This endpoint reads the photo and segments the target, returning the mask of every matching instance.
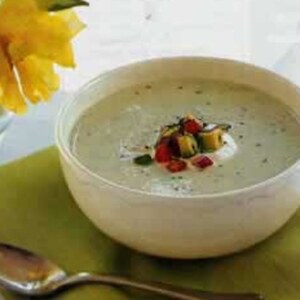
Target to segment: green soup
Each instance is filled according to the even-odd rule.
[[[120,91],[100,101],[95,105],[87,110],[78,120],[73,130],[70,141],[73,154],[86,166],[101,177],[128,188],[166,195],[184,195],[207,194],[221,192],[243,188],[263,181],[278,174],[296,162],[300,154],[300,126],[298,121],[284,104],[268,95],[252,88],[231,83],[214,81],[185,81],[181,82],[162,82],[128,88]],[[199,116],[209,123],[228,123],[232,125],[228,138],[230,143],[217,153],[213,154],[215,165],[202,171],[192,169],[173,174],[155,164],[148,166],[140,166],[133,163],[133,159],[139,154],[140,149],[146,146],[153,146],[157,138],[161,126],[174,122],[179,116],[183,116],[189,113]]]

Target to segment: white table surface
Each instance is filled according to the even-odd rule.
[[[269,68],[274,68],[300,85],[300,47],[297,42],[300,38],[298,34],[298,25],[300,21],[300,0],[143,0],[90,0],[91,7],[77,9],[88,28],[80,34],[74,43],[78,66],[74,71],[68,71],[58,70],[63,80],[62,90],[55,95],[50,103],[31,108],[28,114],[23,117],[16,117],[9,129],[0,150],[0,165],[24,156],[53,144],[53,126],[55,117],[59,107],[66,97],[66,93],[71,92],[99,73],[117,66],[140,59],[160,56],[181,55],[201,55],[234,58],[254,63]]]

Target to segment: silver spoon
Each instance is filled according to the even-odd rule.
[[[225,294],[208,292],[177,287],[166,284],[150,282],[144,282],[122,277],[107,275],[97,275],[86,273],[80,273],[75,275],[69,276],[60,268],[49,260],[23,249],[9,245],[0,243],[0,286],[19,294],[27,296],[43,296],[55,293],[65,288],[81,284],[90,283],[106,284],[116,286],[134,288],[154,293],[160,295],[166,296],[172,299],[185,300],[263,300],[262,297],[256,294]]]

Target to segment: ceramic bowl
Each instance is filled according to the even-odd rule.
[[[236,61],[213,58],[189,57],[178,57],[174,58],[162,58],[130,64],[100,75],[80,89],[67,100],[60,111],[56,126],[56,139],[66,180],[75,200],[86,216],[102,231],[119,242],[139,251],[153,255],[165,257],[186,259],[214,257],[240,251],[266,239],[286,223],[299,207],[300,199],[300,161],[290,167],[275,177],[246,188],[217,194],[185,196],[160,196],[128,188],[107,180],[94,173],[83,165],[71,152],[69,143],[70,133],[79,116],[88,108],[105,97],[123,88],[138,84],[167,79],[207,79],[226,80],[255,87],[283,101],[300,117],[300,91],[295,85],[276,74],[258,67]]]

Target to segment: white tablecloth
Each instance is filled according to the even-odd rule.
[[[23,156],[52,144],[53,140],[53,125],[55,116],[60,105],[64,101],[66,92],[71,92],[99,73],[117,66],[133,61],[151,57],[177,55],[198,55],[215,56],[240,59],[270,68],[275,67],[277,71],[285,75],[300,84],[300,49],[297,43],[300,38],[298,34],[298,24],[300,20],[300,0],[143,0],[90,0],[91,7],[77,9],[80,15],[87,25],[87,29],[81,33],[74,43],[78,66],[74,71],[58,70],[63,79],[63,90],[56,95],[51,103],[32,108],[27,116],[20,118],[15,118],[0,149],[0,164]]]

